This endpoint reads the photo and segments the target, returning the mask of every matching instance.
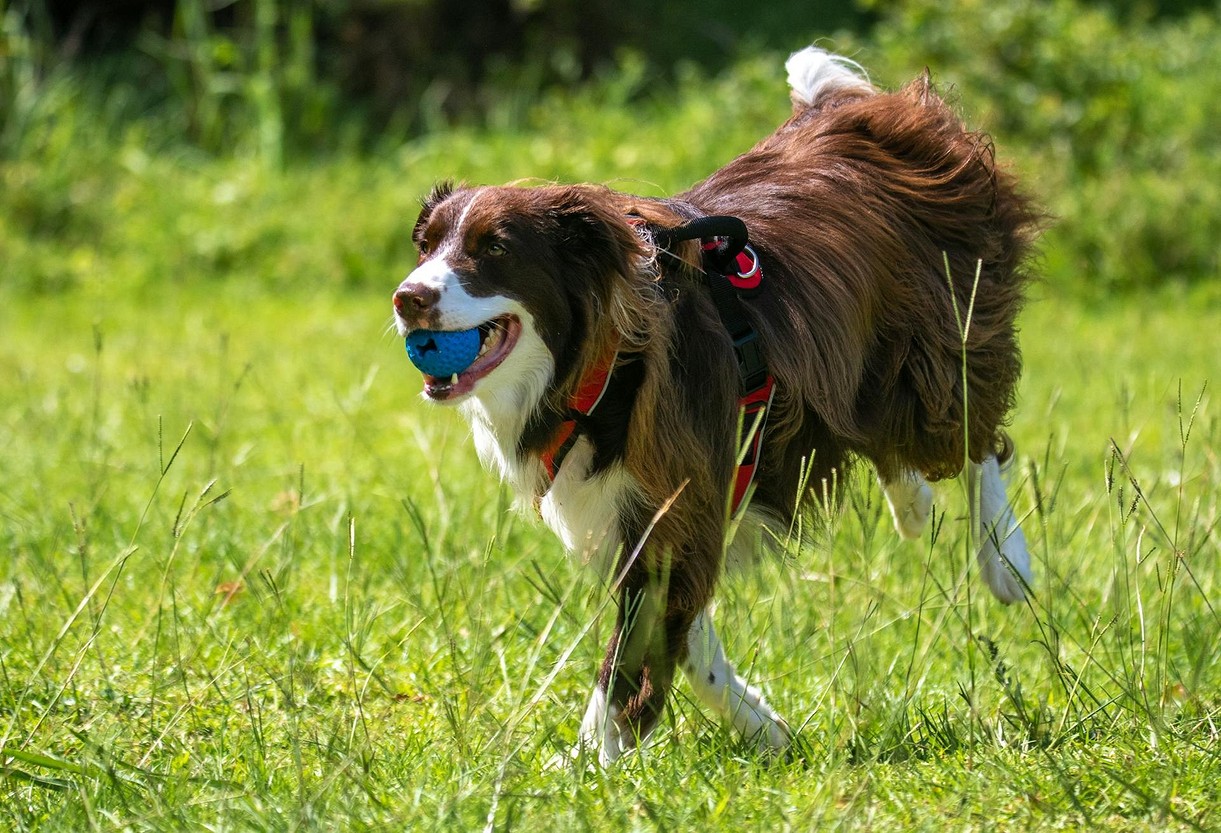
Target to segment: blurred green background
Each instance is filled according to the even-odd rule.
[[[896,87],[928,67],[973,124],[994,133],[1002,160],[1015,166],[1053,216],[1043,249],[1051,291],[1086,297],[1171,284],[1215,300],[1221,235],[1221,32],[1217,3],[1055,0],[1005,5],[981,0],[769,3],[522,0],[484,3],[426,0],[18,1],[5,4],[0,40],[0,250],[3,290],[40,294],[99,285],[104,291],[237,276],[271,286],[385,286],[411,256],[405,232],[420,194],[437,178],[496,182],[518,177],[595,180],[652,193],[675,193],[750,145],[786,114],[781,62],[789,52],[814,41],[856,57],[882,86]]]

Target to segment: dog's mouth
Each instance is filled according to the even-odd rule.
[[[480,347],[475,359],[465,370],[446,377],[441,377],[424,374],[424,394],[428,399],[439,402],[455,399],[470,393],[478,382],[497,368],[513,350],[521,333],[522,327],[520,319],[513,315],[504,315],[492,319],[479,326]]]

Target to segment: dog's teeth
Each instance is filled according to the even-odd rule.
[[[453,373],[450,380],[452,385],[458,385],[459,377],[457,373]]]
[[[499,329],[493,328],[487,334],[483,340],[478,353],[480,357],[488,353],[499,343],[501,333]]]

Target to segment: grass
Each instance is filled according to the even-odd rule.
[[[932,534],[917,544],[894,537],[875,486],[862,475],[824,544],[726,582],[718,615],[728,648],[800,730],[799,756],[775,763],[760,759],[679,692],[655,745],[609,772],[547,771],[544,761],[572,743],[608,625],[603,592],[540,527],[507,512],[507,496],[477,466],[458,417],[417,402],[418,378],[383,329],[387,310],[381,293],[274,294],[232,283],[165,289],[140,301],[79,292],[7,303],[0,312],[0,445],[4,450],[0,583],[0,730],[5,750],[0,825],[12,830],[103,829],[556,829],[995,828],[1209,829],[1216,826],[1221,706],[1217,561],[1221,430],[1207,383],[1221,314],[1165,292],[1139,304],[1034,303],[1023,320],[1028,369],[1013,429],[1022,453],[1015,491],[1037,562],[1036,603],[1002,609],[972,580],[961,489],[943,485]]]

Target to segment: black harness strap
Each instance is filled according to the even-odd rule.
[[[741,299],[752,297],[762,291],[762,272],[759,259],[749,244],[747,227],[740,218],[728,216],[710,216],[697,219],[677,228],[658,230],[653,234],[661,256],[685,268],[686,264],[668,250],[673,244],[688,240],[700,239],[704,262],[703,277],[718,315],[732,342],[739,373],[742,420],[740,443],[742,454],[735,480],[732,511],[737,511],[756,475],[765,425],[774,393],[775,382],[768,370],[757,332],[746,313]]]

